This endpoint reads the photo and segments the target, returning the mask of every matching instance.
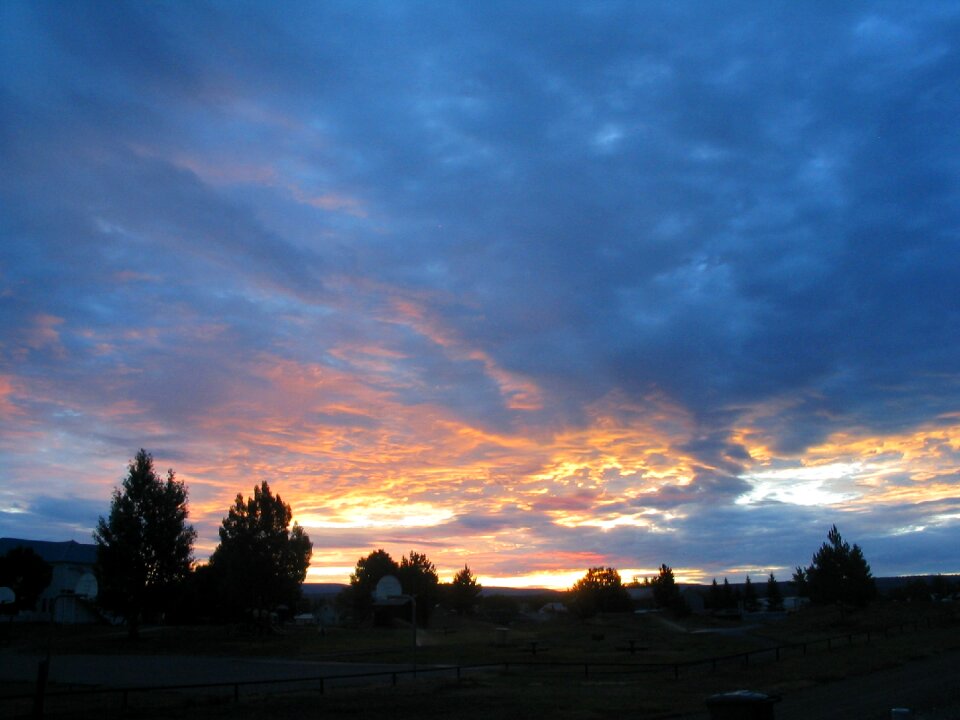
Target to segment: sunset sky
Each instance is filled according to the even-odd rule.
[[[358,557],[382,547],[398,558],[413,549],[428,554],[445,581],[467,563],[484,584],[567,587],[590,566],[612,565],[628,580],[667,562],[682,579],[790,577],[837,524],[846,539],[860,544],[876,575],[960,571],[960,11],[958,3],[810,2],[46,2],[0,1],[0,536],[85,542],[141,446],[188,485],[198,561],[208,558],[231,500],[265,479],[290,505],[315,544],[309,580],[345,582]]]

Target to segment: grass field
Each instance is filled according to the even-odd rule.
[[[910,659],[960,647],[960,617],[953,606],[901,606],[878,604],[866,612],[840,614],[837,609],[811,609],[776,620],[722,621],[695,617],[678,622],[659,615],[615,615],[584,622],[568,619],[512,623],[506,632],[489,623],[468,620],[420,633],[416,657],[417,665],[509,663],[509,670],[464,674],[462,679],[422,680],[397,686],[283,694],[266,697],[247,696],[238,703],[163,696],[159,693],[118,714],[128,717],[239,718],[280,720],[316,716],[328,718],[424,718],[457,717],[465,720],[541,716],[578,719],[607,717],[628,711],[633,717],[666,718],[704,710],[704,699],[712,693],[745,687],[773,694],[788,694],[808,686],[890,667]],[[288,628],[280,633],[225,627],[158,628],[148,631],[135,643],[114,628],[60,628],[54,635],[54,653],[173,654],[409,663],[413,659],[411,629],[332,629],[322,634],[315,628]],[[36,651],[47,644],[46,629],[14,627],[6,642],[17,651]],[[786,645],[798,644],[782,651],[778,662],[772,652],[752,657],[746,667],[740,658],[694,666],[684,664]],[[60,705],[62,717],[87,715],[89,708]],[[667,663],[663,668],[615,668],[604,663],[630,664]],[[823,640],[836,637],[829,650]],[[805,655],[799,643],[810,643]]]

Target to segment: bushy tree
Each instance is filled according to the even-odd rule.
[[[296,606],[312,555],[312,542],[296,521],[291,528],[292,512],[290,505],[284,502],[279,494],[274,496],[266,481],[254,487],[254,495],[245,499],[239,493],[219,529],[220,542],[209,560],[222,589],[225,609],[232,615],[250,610],[262,612],[274,610],[282,604],[293,610]]]
[[[404,594],[416,597],[417,620],[419,624],[424,625],[428,622],[431,613],[438,600],[439,592],[439,579],[434,565],[425,554],[412,551],[402,559],[398,571],[398,575]]]
[[[621,612],[631,609],[632,605],[629,594],[622,582],[619,572],[611,567],[594,567],[587,570],[585,576],[577,581],[570,590],[570,606],[581,617],[586,618],[604,612]]]
[[[672,570],[668,565],[662,564],[659,569],[658,576],[652,579],[647,578],[644,583],[651,588],[655,603],[658,607],[671,610],[680,615],[686,614],[689,610],[681,595]]]
[[[464,615],[472,614],[481,592],[482,587],[466,564],[463,569],[458,570],[448,588],[450,603],[455,611]]]
[[[767,581],[766,591],[767,605],[767,610],[778,612],[784,610],[784,603],[782,594],[773,573],[771,573]]]
[[[798,573],[811,601],[816,604],[829,604],[836,603],[861,607],[866,605],[876,596],[876,586],[869,567],[859,546],[855,544],[851,547],[842,537],[835,524],[828,533],[828,539],[813,556],[811,565],[804,569],[798,568]]]
[[[0,587],[8,587],[15,593],[15,602],[3,607],[5,611],[14,614],[20,611],[33,610],[40,595],[48,586],[52,578],[52,567],[31,548],[21,546],[10,549],[0,560]]]
[[[358,560],[354,571],[350,577],[350,585],[338,598],[339,603],[351,609],[357,621],[362,621],[368,616],[371,610],[373,601],[373,595],[377,585],[382,578],[388,575],[399,576],[399,566],[385,550],[378,549],[363,557]]]
[[[128,467],[128,473],[120,488],[114,490],[109,516],[99,518],[94,537],[97,547],[97,572],[99,580],[99,601],[106,608],[122,615],[127,621],[131,637],[136,637],[143,613],[165,610],[172,601],[174,587],[188,575],[192,560],[192,548],[196,533],[187,522],[187,490],[183,483],[176,480],[173,470],[169,470],[165,480],[160,478],[154,470],[152,456],[142,448]]]

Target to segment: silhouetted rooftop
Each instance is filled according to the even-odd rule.
[[[68,541],[47,541],[12,538],[0,538],[0,556],[5,555],[11,550],[17,547],[25,547],[31,549],[49,564],[68,563],[87,564],[91,565],[95,563],[97,551],[96,545],[78,543],[72,540]]]

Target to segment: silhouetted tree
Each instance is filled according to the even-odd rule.
[[[930,585],[931,594],[938,600],[943,600],[952,596],[956,591],[956,585],[947,578],[941,574],[938,574],[932,578]]]
[[[50,583],[52,576],[52,567],[31,548],[20,546],[10,549],[0,560],[0,587],[7,587],[14,591],[15,601],[3,607],[6,612],[14,614],[22,610],[26,611],[35,609],[37,599]]]
[[[422,553],[410,551],[408,556],[402,558],[398,571],[398,577],[405,594],[416,597],[417,622],[422,625],[426,624],[439,597],[439,579],[434,564]]]
[[[579,579],[570,590],[570,603],[572,608],[580,617],[585,618],[604,612],[620,612],[630,610],[632,606],[632,602],[617,570],[611,567],[595,567],[589,569],[583,578]]]
[[[708,609],[713,610],[718,610],[723,608],[723,598],[721,590],[715,577],[713,580],[709,590],[707,599],[705,604]]]
[[[472,614],[481,592],[482,587],[466,564],[463,569],[456,573],[448,588],[450,603],[457,612],[464,615]]]
[[[279,494],[274,496],[266,481],[254,487],[254,495],[245,499],[239,493],[219,529],[220,542],[210,559],[210,564],[217,576],[224,595],[224,604],[232,616],[247,609],[262,612],[274,610],[282,604],[291,609],[296,607],[312,554],[312,542],[296,521],[291,528],[292,512],[290,505],[284,502]]]
[[[876,586],[868,565],[859,546],[855,544],[851,546],[843,540],[835,524],[828,533],[828,539],[813,556],[811,565],[802,571],[802,576],[811,602],[819,604],[837,603],[862,607],[868,604],[876,595]]]
[[[109,516],[99,518],[94,537],[97,547],[96,567],[99,580],[99,602],[109,610],[119,613],[128,622],[130,637],[136,637],[142,615],[146,612],[163,610],[171,603],[173,588],[188,575],[192,559],[192,545],[197,533],[187,522],[187,491],[183,483],[176,480],[173,470],[169,470],[165,481],[154,472],[152,455],[141,449],[128,467],[128,473],[120,488],[114,490]]]
[[[399,566],[385,550],[379,549],[359,559],[350,578],[350,586],[337,598],[341,604],[351,608],[357,621],[362,621],[369,615],[373,601],[373,594],[379,581],[387,575],[399,576]]]
[[[737,608],[738,604],[738,600],[737,596],[726,577],[725,576],[721,590],[722,602],[722,608],[728,610]]]
[[[767,581],[766,589],[767,607],[768,610],[778,612],[784,610],[784,604],[783,597],[778,584],[772,572]]]
[[[748,574],[746,577],[743,594],[744,606],[744,610],[747,612],[756,612],[761,608],[757,596],[756,591]]]
[[[809,597],[806,575],[806,570],[801,566],[797,566],[792,576],[791,581],[794,587],[795,594],[800,597]]]
[[[675,581],[673,571],[669,566],[662,564],[659,569],[658,576],[652,579],[646,578],[645,585],[651,587],[655,604],[659,607],[669,609],[680,615],[686,614],[689,610],[680,594],[680,590]]]

